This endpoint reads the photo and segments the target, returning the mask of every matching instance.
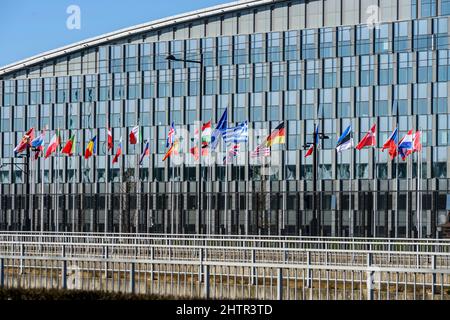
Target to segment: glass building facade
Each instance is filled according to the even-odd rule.
[[[304,144],[312,141],[315,124],[320,123],[321,131],[330,138],[320,142],[318,175],[320,202],[318,235],[349,236],[417,237],[419,228],[424,237],[438,237],[441,224],[448,221],[450,118],[448,96],[450,91],[449,0],[354,0],[268,1],[260,0],[230,5],[185,15],[117,34],[116,39],[103,38],[43,55],[41,61],[32,60],[0,69],[0,157],[3,165],[0,169],[0,228],[4,230],[36,230],[177,233],[314,235],[312,224],[312,158],[305,158]],[[280,158],[279,169],[265,176],[262,165],[251,161],[249,154],[259,142],[257,137],[241,147],[241,156],[225,169],[223,164],[201,167],[188,160],[181,166],[161,161],[166,151],[166,139],[171,123],[192,133],[197,121],[216,123],[226,108],[229,115],[229,126],[248,120],[250,129],[267,134],[283,120],[286,125],[286,143],[271,150]],[[25,159],[14,157],[13,148],[31,126],[38,130],[48,128],[47,145],[55,129],[60,129],[63,143],[76,134],[76,156],[59,155],[30,162],[29,186],[20,165]],[[392,161],[380,148],[398,123],[400,138],[411,129],[423,131],[423,152],[407,161]],[[357,143],[375,122],[378,126],[377,149],[336,153],[335,148],[339,134],[351,123]],[[127,138],[130,131],[138,123],[144,140],[150,141],[150,154],[139,168],[136,163],[144,144],[130,145]],[[115,166],[111,163],[114,153],[106,151],[107,125],[112,128],[115,149],[123,136],[123,155]],[[83,152],[92,136],[98,136],[98,154],[90,160],[84,160]],[[380,24],[372,27],[368,7],[378,5]],[[203,67],[196,63],[166,60],[167,55],[203,62]],[[201,202],[198,201],[198,181],[202,181]]]

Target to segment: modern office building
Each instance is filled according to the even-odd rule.
[[[450,54],[448,37],[450,0],[256,0],[235,2],[139,25],[61,48],[0,68],[1,150],[0,189],[0,228],[6,230],[31,230],[121,232],[244,234],[410,237],[439,237],[441,225],[448,221],[450,119],[449,108]],[[166,151],[166,137],[173,121],[178,131],[189,130],[192,136],[182,135],[187,146],[191,142],[196,121],[217,123],[227,107],[229,126],[248,120],[250,130],[261,130],[267,134],[284,120],[286,128],[286,144],[274,146],[271,153],[282,161],[269,175],[262,174],[264,167],[252,161],[250,154],[263,135],[241,145],[241,156],[226,168],[220,161],[212,166],[198,165],[187,159],[180,167],[162,159]],[[73,157],[57,154],[47,159],[31,157],[27,171],[27,158],[14,157],[13,150],[26,131],[32,127],[38,131],[48,127],[46,142],[60,128],[62,145],[75,133],[77,149]],[[398,124],[400,139],[410,130],[422,130],[423,152],[411,155],[408,161],[390,159],[380,148]],[[338,136],[351,123],[356,144],[375,123],[378,147],[337,153],[335,149]],[[321,139],[318,151],[318,191],[313,198],[313,157],[305,157],[304,145],[312,141],[315,124],[320,124]],[[98,155],[84,160],[84,150],[93,136],[98,138]],[[139,123],[142,139],[137,145],[129,144],[128,133]],[[145,141],[150,141],[150,154],[138,168],[137,163]],[[107,124],[113,129],[114,151],[107,151]],[[123,155],[117,164],[111,163],[122,135]],[[192,62],[168,60],[169,55]],[[421,174],[418,180],[418,157]]]

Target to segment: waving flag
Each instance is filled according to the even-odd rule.
[[[40,135],[33,140],[32,139],[31,145],[32,147],[37,149],[44,146],[45,140],[46,131],[44,130],[42,130]]]
[[[219,139],[227,129],[228,123],[228,116],[227,109],[225,109],[225,110],[217,125],[215,130],[213,132],[211,138],[211,150],[215,150],[219,142]]]
[[[240,149],[240,145],[238,144],[234,144],[228,151],[227,157],[226,155],[223,160],[224,164],[226,164],[234,158],[238,156]]]
[[[30,130],[26,132],[24,136],[22,137],[21,141],[13,150],[15,154],[16,155],[24,151],[29,147],[30,147],[31,143],[34,139],[35,135],[34,134],[34,128],[31,128]]]
[[[95,135],[89,142],[87,147],[85,151],[85,158],[86,160],[90,158],[92,155],[96,154],[97,150],[97,147],[96,142],[97,138]]]
[[[356,147],[357,150],[360,150],[364,148],[365,147],[375,147],[376,145],[376,124],[374,124],[370,130],[358,144]]]
[[[421,152],[422,150],[421,135],[421,131],[417,131],[414,136],[413,143],[413,152]]]
[[[353,147],[352,128],[350,124],[338,140],[337,144],[336,149],[338,153],[352,148]]]
[[[398,151],[403,161],[405,161],[408,155],[412,153],[413,149],[413,132],[411,129],[406,135],[400,142],[398,146]]]
[[[396,128],[392,133],[388,139],[384,144],[382,148],[383,153],[385,149],[388,149],[388,152],[392,161],[397,155],[398,134],[398,128]]]
[[[139,126],[137,126],[133,128],[130,133],[130,144],[134,145],[138,143],[139,143],[139,139],[140,133]]]
[[[248,125],[247,121],[246,121],[239,124],[235,127],[233,128],[229,128],[224,131],[223,136],[224,142],[228,144],[234,143],[235,144],[246,142],[248,141]]]
[[[111,129],[108,126],[107,133],[107,149],[108,151],[113,149],[113,138]]]
[[[174,142],[176,134],[176,131],[174,126],[174,122],[173,121],[169,130],[167,139],[166,148],[169,148]]]
[[[35,152],[34,159],[37,160],[44,149],[45,140],[46,130],[42,130],[40,135],[34,139],[31,143],[32,148],[36,149],[35,150]]]
[[[139,165],[141,165],[145,157],[149,155],[149,141],[147,141],[143,152],[141,155]]]
[[[70,156],[71,156],[75,153],[76,143],[76,136],[77,135],[73,134],[62,150],[61,153],[66,154]]]
[[[170,148],[167,152],[162,161],[164,161],[163,162],[173,154],[178,154],[179,141],[177,140],[176,139]]]
[[[122,152],[122,138],[121,136],[119,143],[118,149],[115,156],[114,156],[113,160],[113,164],[117,163],[120,156]]]
[[[266,146],[269,147],[270,147],[277,144],[285,144],[285,124],[283,121],[281,124],[277,126],[267,139],[266,142]]]
[[[251,153],[251,157],[254,158],[266,157],[270,156],[271,152],[270,148],[263,145],[258,145],[255,150]]]
[[[317,125],[315,129],[314,136],[314,142],[316,145],[317,147],[319,144],[319,125]],[[314,151],[314,144],[311,144],[305,155],[305,159],[306,158],[312,155]]]
[[[46,159],[51,156],[54,152],[56,152],[58,147],[60,144],[60,140],[59,129],[52,138],[46,152],[45,159]]]

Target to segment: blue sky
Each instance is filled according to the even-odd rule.
[[[15,62],[34,55],[72,43],[109,32],[158,19],[185,12],[225,3],[233,1],[229,0],[121,0],[0,0],[0,66]],[[65,12],[70,5],[78,5],[81,11],[81,30],[70,30],[65,26],[69,15]]]

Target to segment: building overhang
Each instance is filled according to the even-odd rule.
[[[172,26],[220,15],[232,12],[283,1],[286,0],[241,0],[236,2],[211,7],[165,18],[127,28],[85,40],[43,53],[5,66],[0,68],[0,76],[2,76],[51,60],[89,48],[99,46],[106,43],[123,39],[123,38],[130,37],[147,32],[155,31]]]

